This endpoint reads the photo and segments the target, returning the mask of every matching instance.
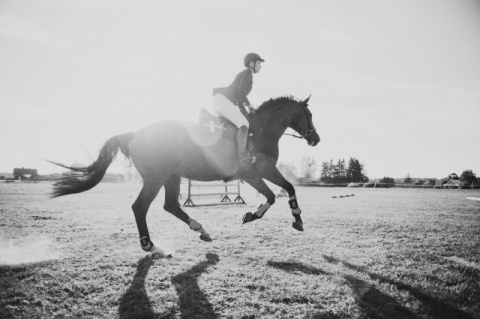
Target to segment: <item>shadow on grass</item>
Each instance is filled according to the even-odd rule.
[[[199,263],[191,268],[187,271],[172,277],[172,283],[174,284],[179,300],[179,306],[181,314],[181,318],[218,318],[214,311],[212,306],[198,285],[198,277],[204,273],[208,267],[216,264],[219,260],[218,255],[210,253],[206,255],[207,260]],[[120,318],[141,318],[145,319],[156,318],[171,318],[175,317],[174,313],[167,313],[157,314],[152,308],[151,302],[145,290],[145,279],[151,266],[155,263],[149,255],[140,260],[137,267],[137,271],[130,286],[120,300],[119,311]]]
[[[140,259],[140,260],[137,266],[137,270],[130,286],[120,300],[119,311],[120,318],[156,318],[157,314],[152,309],[150,300],[145,289],[145,279],[151,266],[153,265],[153,261],[150,255]]]
[[[198,285],[198,277],[202,275],[207,269],[209,267],[216,264],[219,260],[218,255],[211,253],[206,254],[207,260],[199,263],[188,270],[173,277],[172,280],[178,295],[181,314],[181,318],[220,318],[214,311],[212,306]]]
[[[369,277],[382,283],[386,283],[395,286],[399,290],[403,290],[407,291],[423,303],[426,312],[430,315],[435,318],[449,319],[453,318],[458,319],[473,319],[473,317],[467,313],[444,301],[437,299],[422,292],[418,289],[402,282],[397,281],[384,276],[367,271],[365,267],[354,265],[344,261],[341,261],[333,257],[323,255],[324,259],[331,263],[340,263],[348,268],[368,275]]]
[[[330,274],[320,269],[299,263],[293,262],[282,262],[268,261],[267,264],[272,267],[289,272],[297,272],[295,271],[301,272],[306,274],[321,275],[330,275]]]
[[[383,293],[371,285],[364,281],[349,275],[344,275],[343,277],[351,288],[353,290],[356,301],[363,310],[367,318],[383,318],[387,319],[396,318],[418,318],[415,314],[406,308],[400,305],[391,297]],[[302,272],[306,274],[318,275],[335,276],[335,274],[310,266],[294,262],[279,262],[269,261],[268,265],[275,268],[294,273],[297,272]],[[333,314],[319,312],[314,314],[309,314],[308,318],[336,318]]]

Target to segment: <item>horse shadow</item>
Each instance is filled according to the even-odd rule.
[[[157,314],[153,311],[150,300],[145,289],[145,279],[150,269],[154,262],[150,256],[146,256],[139,260],[136,272],[130,286],[120,299],[118,309],[120,318],[158,318]]]
[[[181,313],[181,318],[217,318],[219,317],[214,311],[212,306],[198,285],[198,278],[211,266],[218,262],[219,258],[217,254],[208,253],[206,256],[207,260],[197,264],[185,272],[179,274],[172,277],[172,282],[177,292],[179,303],[179,309]],[[150,256],[146,256],[140,260],[137,266],[137,270],[130,286],[125,293],[119,300],[119,318],[138,318],[149,319],[153,318],[162,319],[177,317],[171,312],[165,313],[156,313],[152,308],[152,304],[145,289],[145,279],[150,269],[154,262]]]
[[[350,275],[342,275],[354,293],[354,297],[357,303],[362,309],[368,318],[380,318],[384,319],[399,318],[420,318],[407,308],[397,303],[395,299],[385,294],[367,282]],[[362,274],[367,274],[370,278],[394,285],[400,290],[407,290],[419,300],[423,303],[428,313],[432,314],[436,318],[442,318],[449,319],[453,318],[470,319],[474,319],[470,315],[453,306],[432,297],[411,286],[368,271],[365,267],[354,265],[329,256],[323,256],[326,261],[332,263],[340,263],[348,268],[359,272]],[[327,272],[321,269],[295,262],[283,262],[267,261],[269,266],[291,273],[300,272],[307,274],[320,275],[335,276],[335,274]],[[314,313],[313,317],[318,318]]]
[[[449,319],[453,318],[458,319],[474,319],[471,315],[444,301],[435,298],[422,292],[422,291],[408,284],[377,274],[367,271],[366,267],[359,266],[328,256],[323,256],[328,262],[335,263],[340,263],[350,269],[358,271],[369,276],[369,277],[382,283],[386,283],[394,286],[399,290],[403,290],[407,291],[417,298],[424,306],[427,312],[435,318],[442,318]]]
[[[174,284],[179,300],[179,305],[181,312],[181,318],[220,318],[214,311],[212,306],[198,285],[198,279],[202,273],[206,271],[208,267],[216,264],[219,260],[218,255],[211,253],[206,254],[207,260],[199,263],[188,270],[173,277],[171,282]]]
[[[367,318],[383,318],[387,319],[396,318],[419,318],[407,309],[397,304],[393,298],[384,294],[371,285],[364,281],[349,275],[342,275],[354,293],[354,297],[357,303],[363,310]],[[301,272],[314,275],[335,276],[335,274],[310,266],[294,262],[278,262],[268,261],[269,266],[289,272]],[[321,318],[320,313],[312,316],[315,318]]]

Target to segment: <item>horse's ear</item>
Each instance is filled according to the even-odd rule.
[[[311,96],[311,94],[307,99],[302,102],[303,104],[307,105]]]

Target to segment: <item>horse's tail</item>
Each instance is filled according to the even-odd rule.
[[[110,138],[100,150],[97,160],[87,167],[71,167],[55,162],[50,162],[54,164],[71,170],[75,172],[83,173],[82,177],[73,175],[63,177],[53,185],[54,188],[51,197],[57,197],[86,191],[96,186],[102,179],[107,169],[115,158],[119,149],[124,154],[126,158],[130,157],[129,143],[134,137],[135,133],[125,133],[127,134],[118,135]]]

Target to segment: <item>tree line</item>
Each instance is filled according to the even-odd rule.
[[[327,183],[336,183],[365,182],[369,182],[364,166],[358,159],[354,158],[350,158],[347,165],[344,159],[339,159],[336,164],[331,160],[328,162],[323,162],[321,168],[321,174],[320,181]]]
[[[278,168],[287,179],[293,181],[303,180],[307,179],[311,181],[320,181],[326,183],[368,182],[369,178],[366,176],[366,172],[363,164],[357,158],[350,158],[347,165],[344,159],[339,159],[335,164],[332,159],[328,162],[322,162],[321,167],[320,177],[318,180],[318,165],[314,158],[308,157],[302,157],[297,163],[297,165],[290,163],[279,163]]]
[[[480,177],[477,177],[475,173],[470,169],[463,171],[459,177],[456,173],[451,173],[447,177],[439,179],[442,185],[451,180],[459,180],[464,185],[480,185]],[[410,176],[409,172],[407,175],[400,183],[409,184],[415,183],[417,185],[424,185],[429,184],[433,185],[436,183],[437,179],[420,180],[416,180]],[[394,184],[397,182],[393,178],[389,177],[384,177],[378,181],[381,183],[385,183]]]
[[[351,157],[346,164],[345,159],[340,159],[336,162],[332,160],[322,163],[320,169],[320,178],[318,179],[318,165],[314,158],[308,157],[303,157],[295,164],[291,163],[287,164],[283,163],[278,163],[278,168],[287,180],[293,181],[308,180],[318,182],[318,181],[329,184],[338,183],[365,183],[369,181],[364,165],[358,159]],[[440,179],[442,185],[446,183],[450,180],[460,180],[463,185],[480,185],[480,177],[476,177],[476,174],[471,170],[464,170],[460,176],[454,173],[450,174],[445,178]],[[411,177],[408,172],[407,176],[400,181],[390,177],[384,177],[378,181],[380,183],[393,184],[398,183],[422,185],[434,185],[437,181],[437,179],[418,180]]]
[[[441,179],[442,183],[443,184],[447,183],[450,180],[457,180],[461,181],[464,185],[480,185],[480,177],[476,177],[476,175],[472,170],[468,169],[468,170],[463,171],[461,175],[459,176],[455,173],[453,173],[449,174],[446,178]]]

